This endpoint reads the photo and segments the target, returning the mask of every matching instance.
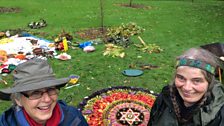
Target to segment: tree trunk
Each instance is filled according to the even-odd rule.
[[[104,13],[103,12],[104,10],[103,5],[104,7],[103,0],[100,0],[100,11],[101,25],[101,33],[104,34]]]
[[[129,1],[129,5],[131,8],[132,4],[132,0]]]

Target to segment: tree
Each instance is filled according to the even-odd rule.
[[[131,8],[132,4],[132,0],[129,0],[129,5]]]
[[[104,7],[103,0],[100,0],[100,11],[101,25],[101,33],[104,34],[104,13],[103,12],[104,10],[103,5]]]

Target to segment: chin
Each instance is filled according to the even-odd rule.
[[[37,115],[38,120],[41,122],[45,122],[49,119],[51,118],[53,111],[54,110],[49,110],[51,111],[46,112],[48,111],[44,112],[41,112],[41,113]]]
[[[192,105],[199,101],[200,100],[194,99],[185,98],[183,99],[184,101],[185,102]]]
[[[52,114],[50,113],[47,115],[43,115],[39,116],[38,121],[39,119],[38,123],[42,123],[42,124],[46,122],[47,120],[51,118]]]

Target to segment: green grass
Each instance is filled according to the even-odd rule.
[[[140,26],[147,30],[140,35],[146,43],[155,43],[165,50],[157,54],[149,54],[137,51],[133,45],[125,49],[126,56],[122,59],[103,56],[104,44],[95,45],[96,51],[92,53],[85,53],[79,49],[75,50],[69,49],[68,54],[72,55],[72,59],[68,61],[60,61],[56,59],[49,59],[52,65],[57,77],[64,77],[75,74],[80,76],[79,82],[80,86],[75,87],[65,90],[61,90],[60,98],[63,99],[71,95],[73,98],[70,104],[76,106],[81,102],[84,97],[89,95],[95,91],[107,87],[120,85],[141,87],[152,90],[156,92],[160,92],[163,86],[171,81],[175,62],[175,57],[179,55],[182,51],[192,47],[198,46],[214,42],[224,42],[224,27],[223,23],[224,17],[224,2],[211,0],[194,0],[193,4],[190,0],[175,1],[149,0],[136,0],[132,2],[135,4],[143,4],[149,7],[149,9],[136,9],[118,6],[116,4],[129,2],[126,0],[108,0],[104,2],[104,22],[105,26],[117,26],[122,23],[135,22]],[[100,26],[100,11],[99,2],[95,0],[37,0],[0,0],[0,7],[17,7],[21,8],[21,12],[17,13],[0,13],[0,31],[4,31],[8,29],[16,29],[20,28],[35,32],[46,32],[47,36],[40,36],[52,41],[52,36],[56,36],[63,30],[75,36],[75,32],[81,30],[89,28],[95,28]],[[138,77],[127,77],[122,75],[121,71],[129,68],[129,64],[136,64],[137,66],[141,63],[149,63],[160,67],[159,69],[145,70],[143,75]],[[47,27],[41,29],[31,30],[26,25],[32,21],[37,21],[41,18],[45,19],[49,23]],[[11,103],[1,100],[0,113],[7,109]],[[10,86],[13,80],[10,74],[2,79],[6,79]],[[136,35],[130,39],[136,44],[141,44]],[[75,37],[73,42],[82,42],[86,41],[79,38]],[[7,86],[1,84],[0,88],[6,88]],[[142,59],[137,57],[142,55]]]

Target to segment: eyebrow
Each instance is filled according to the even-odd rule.
[[[190,79],[202,79],[203,81],[203,77],[199,76],[201,77],[194,77]],[[186,77],[180,74],[176,73],[175,77],[176,76],[180,76],[185,78]]]

